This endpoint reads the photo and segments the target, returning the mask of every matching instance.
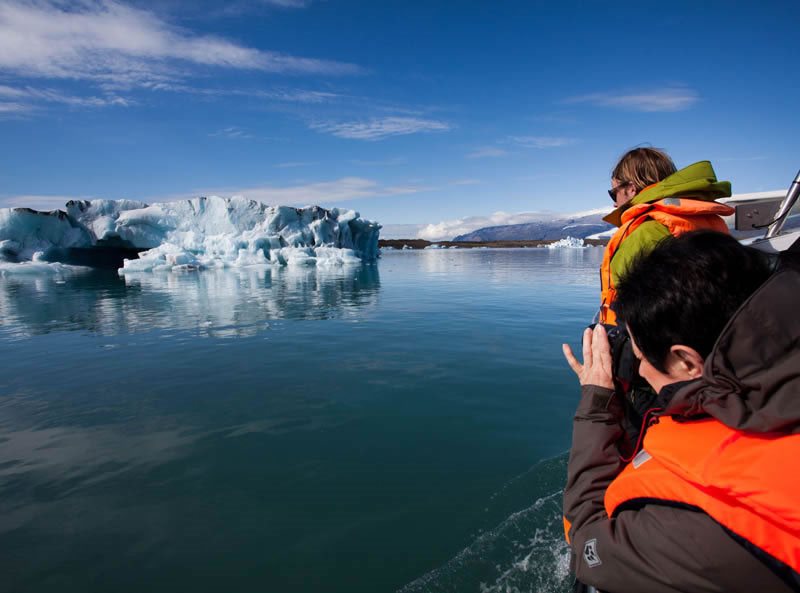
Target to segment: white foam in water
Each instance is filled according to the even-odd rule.
[[[561,593],[568,590],[570,577],[570,550],[564,539],[561,517],[561,502],[564,491],[558,491],[539,499],[530,507],[511,515],[495,528],[482,534],[471,544],[443,566],[419,578],[401,589],[398,593],[421,593],[431,591],[453,592],[476,591],[483,593]],[[480,582],[477,588],[472,575],[484,571],[492,577],[492,582]]]
[[[586,247],[583,239],[572,237],[570,236],[546,245],[547,249],[579,248],[583,248]]]
[[[356,211],[310,207],[270,206],[237,196],[228,199],[214,196],[174,202],[148,204],[132,201],[93,200],[68,202],[65,211],[41,212],[23,208],[0,209],[0,256],[7,261],[30,262],[38,252],[45,259],[59,250],[107,245],[145,249],[136,260],[126,260],[121,273],[188,270],[273,264],[284,265],[319,265],[326,266],[354,264],[376,259],[380,224],[362,219]]]

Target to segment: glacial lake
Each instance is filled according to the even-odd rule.
[[[559,350],[562,342],[576,343],[596,308],[602,248],[562,249],[388,251],[374,264],[335,268],[261,268],[119,277],[115,272],[0,276],[0,592],[273,592],[277,593],[558,592],[569,590],[567,554],[560,519],[561,494],[578,387]]]

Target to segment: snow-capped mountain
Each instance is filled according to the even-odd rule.
[[[518,224],[484,227],[468,233],[456,236],[452,241],[478,241],[482,242],[491,241],[520,240],[556,240],[568,237],[583,238],[607,231],[613,227],[601,219],[608,211],[594,211],[585,213],[541,215],[541,217],[525,223]]]

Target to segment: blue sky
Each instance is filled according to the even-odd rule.
[[[731,179],[736,194],[785,188],[800,167],[796,27],[800,14],[799,2],[621,2],[260,0],[135,2],[36,0],[0,0],[0,205],[55,209],[71,198],[122,198],[157,201],[204,195],[241,195],[270,203],[352,208],[386,226],[387,234],[416,234],[416,225],[439,223],[441,233],[471,225],[521,221],[520,213],[539,211],[572,212],[608,206],[609,172],[622,152],[641,143],[667,148],[679,166],[710,158],[721,178]]]

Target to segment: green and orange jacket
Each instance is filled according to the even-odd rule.
[[[716,199],[732,195],[730,182],[718,181],[710,161],[701,161],[678,171],[660,182],[645,188],[628,203],[614,210],[604,220],[619,227],[606,248],[601,269],[601,303],[599,319],[602,323],[616,324],[616,316],[612,307],[616,295],[615,286],[635,257],[647,253],[660,241],[670,235],[677,236],[684,232],[705,229],[728,232],[727,226],[721,217],[731,215],[734,210],[729,206],[715,202]]]

